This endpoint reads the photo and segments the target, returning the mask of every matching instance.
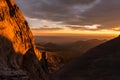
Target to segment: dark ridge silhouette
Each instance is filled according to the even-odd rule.
[[[35,80],[40,80],[38,79],[44,80],[45,75],[45,73],[42,73],[46,71],[42,70],[43,69],[36,56],[33,48],[30,48],[23,57],[22,65],[23,69],[23,70],[27,71],[28,75],[29,75],[30,79]],[[44,76],[44,77],[42,76],[43,74]],[[41,74],[42,74],[42,75],[41,76]],[[47,76],[46,75],[46,77],[47,77]]]
[[[47,57],[46,56],[46,52],[42,52],[42,58],[40,62],[41,62],[42,67],[47,74],[49,73],[48,66]]]
[[[120,69],[119,71],[120,65],[120,36],[116,38],[102,44],[92,49],[87,52],[82,56],[78,58],[77,58],[66,65],[66,66],[53,76],[54,79],[51,80],[120,80]]]

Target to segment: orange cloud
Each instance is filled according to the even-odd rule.
[[[120,31],[120,27],[115,27],[117,28],[112,28],[112,30],[116,31]]]

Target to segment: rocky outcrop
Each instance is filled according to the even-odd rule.
[[[57,55],[50,55],[48,54],[49,57],[47,57],[48,69],[49,67],[49,73],[55,73],[56,72],[63,67],[65,63],[64,62],[63,58]]]
[[[47,70],[43,68],[41,63],[39,62],[38,61],[38,60],[35,55],[33,51],[33,48],[32,48],[30,49],[29,49],[23,57],[22,67],[24,71],[27,71],[27,75],[28,74],[30,79],[35,80],[43,80],[47,79],[46,73],[47,75],[46,71]],[[47,66],[46,65],[46,67],[47,67]]]
[[[40,59],[40,55],[37,54],[41,53],[35,48],[33,37],[28,24],[26,20],[24,18],[20,10],[16,4],[15,5],[14,0],[0,0],[0,79],[4,79],[25,80],[29,79],[30,80],[45,80],[45,78],[44,78],[46,75],[40,64],[38,59]]]

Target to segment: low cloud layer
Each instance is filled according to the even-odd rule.
[[[105,29],[111,29],[118,28],[120,25],[119,20],[120,22],[120,0],[15,0],[16,2],[20,7],[25,15],[26,16],[32,18],[34,18],[40,20],[46,20],[56,22],[60,22],[67,26],[73,25],[72,26],[74,27],[68,27],[72,29],[74,28],[76,29],[79,27],[75,27],[76,25],[81,27],[82,26],[84,27],[81,29],[86,29],[93,30],[93,29],[90,29],[83,26],[90,25],[102,25],[95,29],[94,30]]]

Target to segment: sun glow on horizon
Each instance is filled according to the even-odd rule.
[[[52,35],[57,36],[65,36],[69,35],[67,36],[74,35],[74,36],[81,35],[86,35],[99,36],[101,35],[106,36],[118,36],[120,33],[119,31],[107,30],[91,31],[87,30],[74,30],[68,29],[65,29],[61,30],[52,30],[54,31],[48,30],[32,30],[33,35],[44,36],[54,36]]]

